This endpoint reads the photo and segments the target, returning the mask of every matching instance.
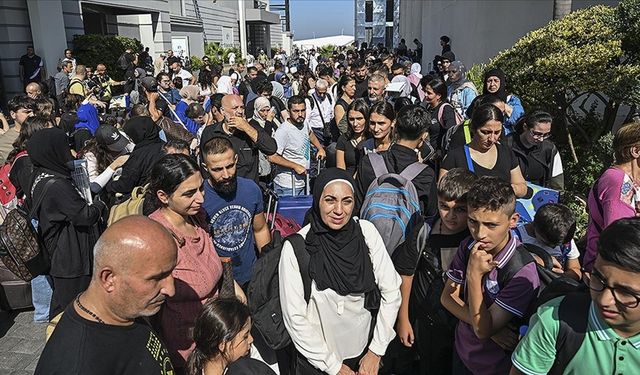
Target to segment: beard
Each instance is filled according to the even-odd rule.
[[[229,196],[235,193],[237,189],[237,175],[235,175],[229,179],[222,181],[210,181],[213,188],[217,193],[223,196]]]

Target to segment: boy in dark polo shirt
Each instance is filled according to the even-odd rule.
[[[467,194],[468,222],[471,238],[462,242],[446,274],[448,278],[441,297],[442,305],[460,320],[456,328],[453,374],[507,374],[510,369],[510,353],[515,345],[515,333],[508,325],[523,317],[536,297],[539,284],[535,263],[529,262],[516,271],[509,279],[505,280],[501,277],[507,269],[508,264],[519,259],[517,240],[510,233],[510,228],[515,226],[519,217],[515,210],[516,197],[510,184],[495,177],[486,176],[477,180]]]

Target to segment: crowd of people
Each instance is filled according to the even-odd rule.
[[[554,118],[542,109],[526,108],[508,86],[508,76],[498,67],[485,72],[481,89],[467,79],[465,64],[456,58],[445,35],[431,72],[421,68],[422,44],[416,40],[416,51],[379,46],[344,49],[324,58],[314,50],[267,58],[237,59],[228,67],[205,62],[199,73],[189,72],[171,50],[152,61],[148,53],[125,52],[121,60],[126,80],[117,82],[107,77],[105,63],[91,70],[66,50],[52,88],[39,77],[39,64],[31,47],[20,62],[26,92],[8,101],[11,124],[1,115],[0,160],[11,165],[10,178],[20,203],[31,210],[51,269],[31,281],[36,320],[56,324],[37,365],[36,374],[361,374],[516,374],[569,373],[631,374],[640,366],[640,138],[640,123],[624,124],[614,136],[615,164],[605,171],[588,194],[589,222],[584,249],[575,242],[576,218],[561,202],[540,206],[531,222],[520,222],[515,202],[532,195],[532,184],[561,192],[565,188],[561,156],[552,140]],[[299,232],[280,245],[276,271],[280,312],[271,315],[291,338],[286,348],[270,348],[250,309],[255,270],[278,244],[266,198],[273,191],[277,196],[310,195],[312,202]],[[547,302],[540,299],[543,289],[552,289],[540,274],[546,266],[553,278],[576,287]],[[142,198],[140,212],[106,225],[115,209]],[[76,160],[84,159],[91,192],[84,195],[73,177]],[[127,98],[126,112],[112,105],[114,85],[123,85]],[[390,201],[374,200],[384,193]]]

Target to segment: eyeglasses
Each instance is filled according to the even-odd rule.
[[[448,73],[453,74],[457,73],[459,71],[455,70],[449,70]]]
[[[544,140],[549,138],[552,136],[551,132],[544,133],[540,132],[534,131],[530,129],[530,133],[533,138],[536,138]]]
[[[596,292],[603,292],[606,288],[611,291],[615,301],[620,305],[630,308],[636,308],[640,303],[640,296],[630,291],[623,287],[612,287],[607,285],[602,275],[598,271],[594,269],[589,279],[586,283],[590,289]]]

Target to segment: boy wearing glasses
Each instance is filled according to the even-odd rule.
[[[585,298],[583,303],[570,304],[567,308],[562,305],[563,299],[571,296],[557,298],[540,307],[532,317],[529,329],[512,356],[512,375],[557,373],[570,374],[636,374],[640,365],[640,217],[617,220],[601,233],[598,245],[598,253],[591,276],[586,282],[590,290],[590,298]],[[556,349],[561,324],[567,324],[566,320],[558,319],[563,307],[569,309],[574,321],[583,321],[583,336],[573,333],[572,337],[581,339],[576,346],[578,350],[572,355],[566,355],[566,345],[561,345]]]

